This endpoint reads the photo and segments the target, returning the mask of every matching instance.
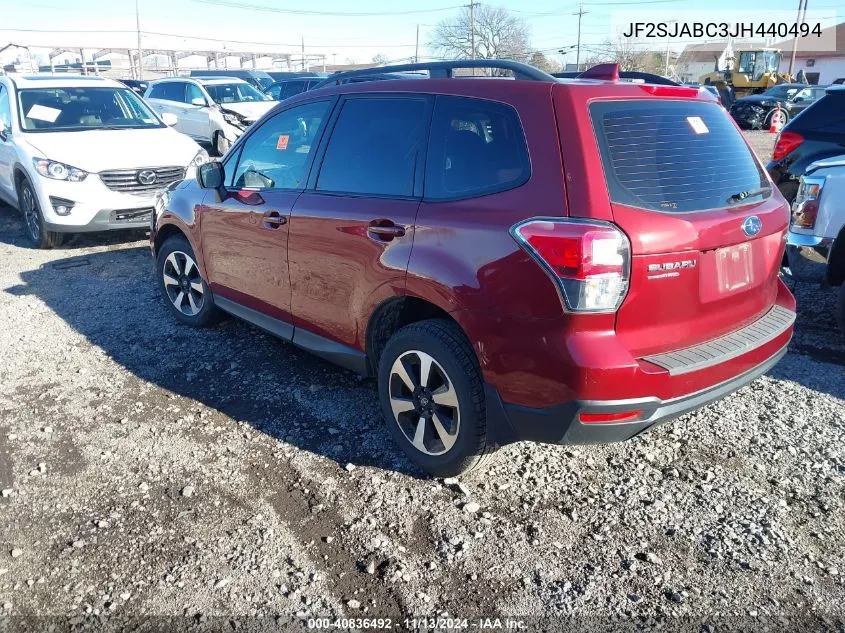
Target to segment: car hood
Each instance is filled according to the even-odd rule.
[[[758,105],[764,102],[775,103],[780,103],[782,107],[788,103],[786,100],[762,94],[758,94],[741,98],[736,100],[735,104],[745,104]]]
[[[170,128],[154,128],[152,129],[91,130],[68,132],[27,133],[25,139],[39,157],[61,162],[95,174],[106,170],[148,167],[187,166],[201,148],[192,139]]]
[[[219,104],[222,109],[232,111],[244,117],[249,121],[254,121],[258,119],[275,106],[279,102],[273,101],[244,102]]]

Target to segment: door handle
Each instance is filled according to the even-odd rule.
[[[395,238],[404,236],[406,232],[404,227],[395,224],[388,220],[375,220],[368,228],[368,233],[370,236],[374,236],[381,241],[389,241]]]
[[[277,211],[269,211],[264,213],[263,218],[263,227],[269,229],[274,230],[287,223],[287,218],[283,216]]]

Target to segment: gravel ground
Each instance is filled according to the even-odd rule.
[[[833,293],[808,286],[796,288],[801,311],[792,350],[772,372],[727,399],[623,444],[596,447],[512,446],[484,477],[457,481],[427,479],[398,454],[381,425],[375,386],[232,319],[203,332],[176,325],[166,312],[153,282],[148,246],[136,236],[78,237],[54,252],[25,249],[22,222],[12,209],[0,206],[0,615],[45,616],[119,626],[138,616],[176,616],[202,627],[236,616],[278,616],[277,626],[311,616],[386,617],[447,614],[453,617],[506,616],[565,618],[583,628],[620,630],[620,620],[701,630],[701,621],[750,630],[843,630],[845,585],[845,352],[834,332]],[[751,133],[764,158],[773,137]]]

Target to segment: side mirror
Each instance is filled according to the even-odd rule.
[[[162,114],[161,112],[160,117],[163,123],[168,126],[175,126],[178,122],[178,117],[172,113],[167,112]]]
[[[200,186],[205,189],[213,189],[218,191],[222,191],[225,178],[225,172],[222,163],[215,161],[212,161],[201,164],[197,169],[197,181]]]
[[[203,107],[207,106],[207,101],[202,97],[192,98],[191,103],[192,105],[197,106]]]

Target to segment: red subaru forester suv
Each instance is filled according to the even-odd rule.
[[[433,63],[380,68],[377,72],[428,72],[388,81],[365,81],[368,70],[332,76],[323,87],[284,101],[250,128],[221,161],[202,165],[196,178],[171,187],[157,202],[151,238],[159,283],[173,316],[187,325],[207,326],[221,309],[345,367],[376,378],[384,417],[398,445],[423,469],[437,475],[458,474],[480,465],[499,446],[521,440],[566,444],[620,441],[732,392],[769,370],[785,354],[795,319],[795,300],[778,276],[789,209],[732,121],[709,93],[651,76],[643,83],[621,82],[615,65],[599,66],[572,80],[558,80],[530,66],[507,61]],[[460,76],[454,70],[484,66],[510,78]]]

